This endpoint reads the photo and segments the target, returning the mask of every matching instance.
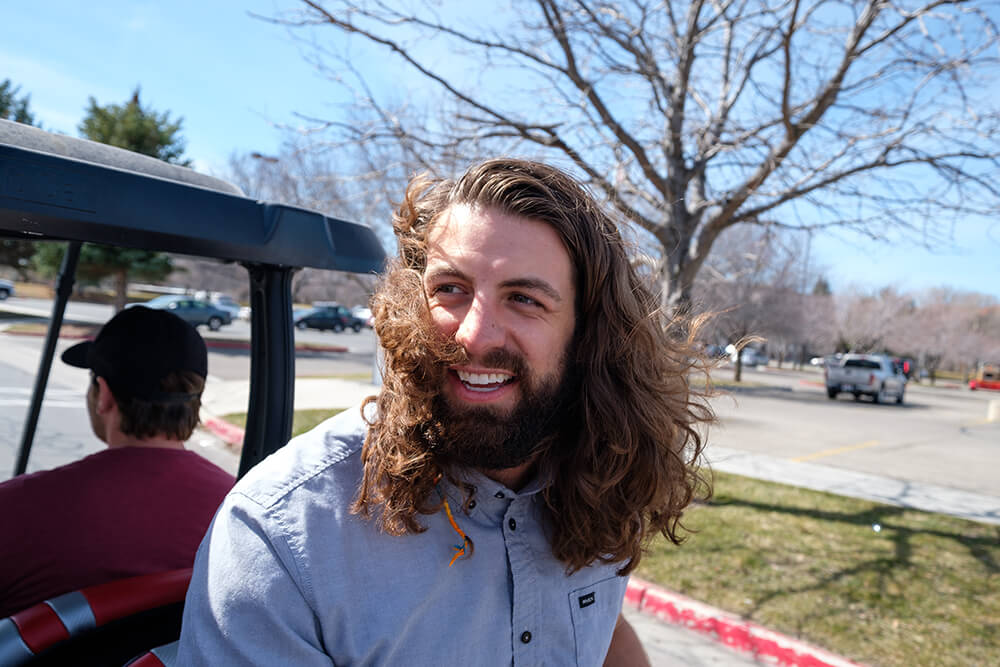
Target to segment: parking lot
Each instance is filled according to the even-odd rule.
[[[855,401],[847,394],[829,401],[823,388],[821,370],[811,367],[801,371],[771,368],[744,368],[744,380],[749,389],[729,391],[711,400],[720,421],[709,433],[707,454],[711,460],[714,448],[742,450],[788,460],[807,461],[850,470],[1000,497],[1000,484],[995,471],[1000,470],[1000,422],[985,421],[990,400],[1000,400],[1000,392],[972,392],[965,388],[908,386],[904,405],[876,405],[867,400]],[[100,447],[90,434],[83,402],[87,375],[55,362],[29,470],[73,460]],[[0,477],[10,475],[43,338],[0,334],[4,341],[0,348]],[[296,375],[314,377],[348,376],[359,380],[371,375],[375,344],[374,333],[366,329],[360,333],[296,331],[296,340],[344,347],[346,352],[299,352],[296,361]],[[249,377],[249,354],[243,349],[210,348],[209,376],[223,380],[241,380]],[[70,315],[100,319],[105,307],[70,303]],[[246,339],[250,325],[240,321],[222,329],[222,334],[233,339]],[[720,367],[715,376],[721,381],[731,380],[733,370]],[[4,302],[4,307],[16,307],[32,301],[15,297]],[[45,302],[28,304],[44,310]]]
[[[811,462],[908,481],[927,483],[988,495],[1000,495],[1000,483],[995,472],[1000,469],[1000,422],[986,422],[989,401],[1000,400],[1000,392],[973,392],[961,387],[927,387],[909,383],[904,405],[877,404],[843,395],[832,401],[826,397],[821,370],[810,369],[805,371],[778,370],[772,367],[766,370],[744,369],[744,381],[763,386],[749,391],[736,391],[712,401],[721,422],[710,434],[709,445],[736,449],[792,460]],[[730,371],[720,370],[720,379],[731,377]]]

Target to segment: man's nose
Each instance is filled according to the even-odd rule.
[[[505,334],[503,326],[494,309],[477,298],[462,318],[454,338],[465,350],[468,355],[473,358],[490,350],[503,347],[505,342]]]

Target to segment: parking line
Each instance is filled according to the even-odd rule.
[[[879,440],[871,440],[859,444],[838,448],[825,450],[801,457],[792,458],[791,461],[802,462],[830,456],[838,454],[876,446],[879,444]]]

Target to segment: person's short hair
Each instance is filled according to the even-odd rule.
[[[61,357],[69,365],[92,370],[93,375],[104,378],[122,413],[121,432],[145,439],[161,433],[175,439],[187,439],[197,424],[201,395],[207,375],[207,348],[204,341],[193,326],[170,312],[139,306],[123,309],[104,325],[94,340],[81,343],[67,349]]]
[[[121,416],[120,429],[123,434],[146,440],[159,435],[170,439],[183,441],[189,438],[198,424],[201,404],[201,395],[204,389],[205,379],[192,371],[176,371],[169,374],[161,380],[161,390],[165,393],[190,395],[189,400],[166,402],[152,402],[126,395],[120,396],[112,391]]]

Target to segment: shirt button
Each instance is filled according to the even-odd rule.
[[[468,502],[468,507],[470,510],[475,508],[476,506],[476,501],[473,499]]]
[[[532,637],[532,634],[528,631],[526,631],[521,634],[520,638],[522,642],[522,643],[527,644],[531,641]]]
[[[512,531],[516,529],[516,522],[514,518],[510,518],[508,522],[509,527]],[[526,633],[529,634],[529,639],[530,637],[530,633]]]
[[[499,499],[503,499],[505,496],[503,492],[501,491],[499,491],[495,493],[495,497]]]

